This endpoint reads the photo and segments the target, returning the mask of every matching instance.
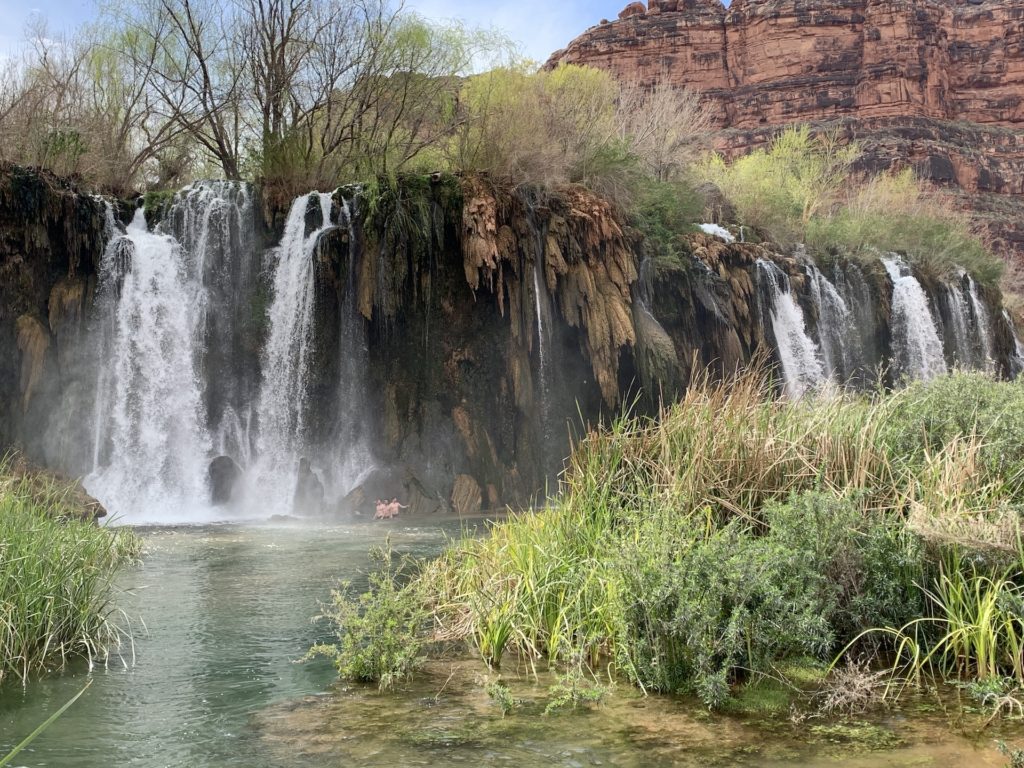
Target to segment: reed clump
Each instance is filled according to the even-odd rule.
[[[11,676],[24,680],[35,672],[61,667],[73,658],[99,659],[120,642],[125,634],[114,619],[114,579],[119,570],[138,556],[140,542],[130,530],[99,527],[81,508],[81,497],[73,485],[18,470],[12,457],[0,460],[0,682]]]
[[[948,677],[1020,676],[1024,633],[1019,617],[1024,571],[1014,520],[1024,495],[1024,386],[961,373],[892,393],[824,393],[797,401],[781,400],[766,377],[753,371],[725,384],[700,383],[656,419],[624,418],[582,440],[572,454],[558,494],[542,512],[518,514],[492,526],[485,537],[458,540],[409,583],[430,615],[408,638],[419,643],[465,641],[493,668],[510,662],[612,672],[647,690],[694,694],[711,707],[722,706],[742,684],[759,681],[800,659],[824,666],[837,657],[913,660]],[[971,629],[985,622],[993,629],[981,638]],[[972,554],[950,560],[951,550]],[[396,611],[411,610],[395,599]]]

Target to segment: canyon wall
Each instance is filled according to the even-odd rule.
[[[999,292],[963,274],[923,274],[896,258],[814,262],[799,252],[783,254],[769,244],[733,242],[735,232],[680,234],[671,252],[652,253],[608,203],[579,188],[508,187],[479,177],[415,176],[383,190],[352,187],[297,197],[280,228],[263,222],[258,190],[239,183],[199,182],[179,192],[146,221],[135,204],[98,200],[34,172],[8,167],[0,175],[0,450],[17,445],[34,461],[79,477],[113,515],[151,523],[301,514],[336,517],[373,515],[375,498],[397,496],[416,514],[525,507],[553,488],[573,437],[628,408],[646,413],[681,393],[695,377],[728,375],[754,358],[776,364],[779,387],[794,396],[832,381],[866,387],[937,375],[954,366],[984,369],[1008,378],[1021,372],[1024,353],[1002,308]]]
[[[1002,252],[1024,261],[1024,0],[734,0],[728,10],[717,0],[651,0],[650,4],[630,3],[617,20],[603,21],[551,56],[549,66],[567,62],[604,68],[625,81],[651,84],[664,81],[703,92],[714,113],[721,149],[733,154],[764,144],[780,126],[797,123],[836,128],[863,143],[868,169],[913,166],[923,178],[951,191],[991,234]]]

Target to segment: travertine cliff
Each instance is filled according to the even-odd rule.
[[[865,143],[867,164],[876,167],[911,164],[926,178],[957,193],[1007,250],[1024,257],[1024,0],[734,0],[728,10],[717,0],[652,0],[647,10],[634,1],[616,20],[596,25],[551,57],[550,63],[580,63],[605,68],[624,80],[651,83],[662,80],[703,91],[714,110],[722,148],[736,153],[766,141],[778,126],[793,123],[836,124]]]

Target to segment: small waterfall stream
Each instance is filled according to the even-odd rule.
[[[1024,373],[1024,345],[1020,338],[1015,325],[1008,311],[1004,308],[1001,313],[1004,322],[1008,329],[1013,342],[1014,348],[1010,356],[1009,363],[1009,373],[1013,378],[1017,378],[1022,373]]]
[[[195,299],[193,321],[203,340],[200,362],[209,427],[217,455],[229,455],[242,466],[250,466],[253,456],[252,406],[260,378],[255,356],[248,352],[255,342],[257,321],[252,310],[258,289],[259,255],[256,240],[254,192],[248,184],[224,181],[200,181],[182,189],[176,195],[158,229],[175,237],[182,246],[193,272],[201,277],[201,290]]]
[[[962,287],[962,274],[960,279],[954,282],[943,284],[943,297],[948,305],[948,316],[946,326],[947,335],[951,348],[951,357],[953,365],[959,367],[969,367],[975,358],[975,351],[972,344],[972,336],[970,326],[970,315]]]
[[[965,273],[964,277],[967,287],[967,294],[971,310],[971,318],[977,342],[977,348],[981,358],[977,361],[984,370],[990,371],[994,369],[994,348],[989,313],[984,303],[979,296],[977,284],[970,275]]]
[[[894,352],[900,373],[918,379],[929,380],[947,372],[941,339],[925,291],[908,266],[899,257],[890,256],[882,259],[893,285],[892,310],[892,333]]]
[[[313,325],[314,291],[313,252],[320,235],[332,226],[332,194],[314,192],[296,199],[291,206],[280,243],[270,256],[274,261],[272,302],[268,311],[269,329],[263,360],[263,381],[259,396],[256,477],[257,494],[253,501],[274,513],[287,514],[291,512],[298,481],[298,468],[306,448],[304,426],[307,404],[305,387]],[[315,218],[311,228],[307,228],[307,217],[312,212]]]
[[[100,373],[97,410],[101,417],[104,435],[98,438],[97,464],[84,484],[113,514],[129,514],[134,518],[187,519],[189,510],[205,498],[206,459],[211,442],[206,431],[200,382],[196,369],[199,340],[192,321],[191,309],[198,289],[183,260],[181,248],[172,237],[148,232],[141,207],[123,236],[116,237],[108,244],[101,268],[101,279],[107,293],[109,369]]]
[[[827,377],[838,382],[845,383],[853,376],[857,362],[857,351],[860,345],[858,330],[852,314],[845,300],[835,285],[812,263],[806,266],[811,299],[818,310],[818,338]]]
[[[818,348],[807,332],[804,314],[794,298],[788,277],[776,264],[763,260],[757,260],[759,282],[768,293],[768,311],[785,383],[785,392],[789,397],[798,398],[811,389],[823,383],[827,378]]]

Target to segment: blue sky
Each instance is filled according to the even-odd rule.
[[[521,44],[524,53],[534,59],[543,60],[553,51],[563,46],[576,35],[602,18],[614,18],[626,4],[624,0],[406,0],[406,6],[429,18],[436,19],[460,18],[471,24],[501,29]],[[46,17],[52,31],[68,30],[92,18],[95,13],[95,0],[0,0],[0,53],[10,51],[23,37],[25,25],[32,13],[41,13]]]

